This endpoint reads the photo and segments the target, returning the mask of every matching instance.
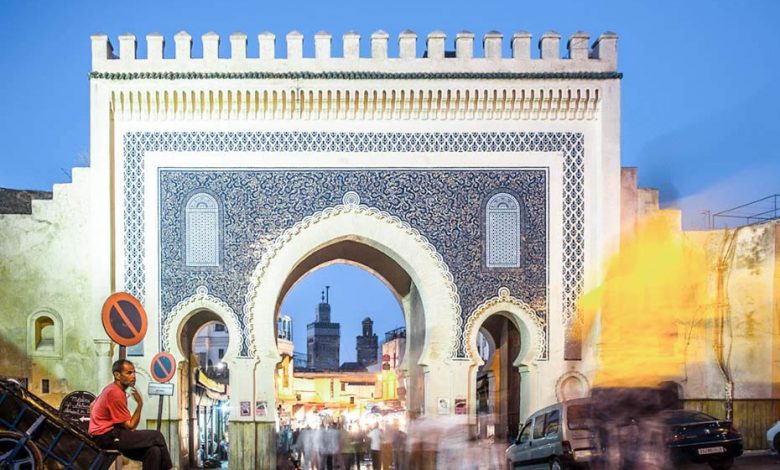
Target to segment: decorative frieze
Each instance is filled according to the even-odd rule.
[[[363,87],[313,88],[259,88],[116,90],[111,93],[112,107],[116,118],[126,120],[180,120],[184,119],[217,120],[271,119],[314,120],[388,120],[419,119],[442,120],[589,120],[597,118],[600,104],[600,89],[595,87],[547,88],[433,88],[428,85],[424,88],[386,88],[380,89]]]

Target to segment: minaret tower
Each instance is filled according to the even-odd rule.
[[[373,322],[370,317],[366,317],[362,322],[362,335],[356,337],[357,362],[366,367],[374,364],[377,362],[378,340],[377,335],[373,331]]]
[[[331,307],[329,303],[329,292],[330,286],[326,286],[321,295],[321,302],[317,305],[315,321],[307,325],[307,345],[308,359],[307,366],[311,369],[320,370],[337,371],[340,363],[340,324],[331,322]]]

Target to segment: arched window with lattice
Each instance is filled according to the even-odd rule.
[[[191,196],[186,205],[185,255],[187,266],[204,267],[219,266],[220,260],[220,221],[219,206],[216,199],[208,193],[198,193]]]
[[[512,268],[520,266],[520,236],[521,218],[519,201],[509,193],[499,193],[492,196],[488,201],[486,207],[486,219],[485,223],[486,229],[486,265],[490,268]]]

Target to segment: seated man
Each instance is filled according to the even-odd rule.
[[[123,359],[115,361],[112,367],[114,382],[106,386],[91,406],[90,415],[89,433],[101,448],[118,450],[129,459],[143,461],[143,470],[168,470],[172,468],[171,458],[163,435],[157,430],[135,430],[140,420],[143,403],[140,393],[133,387],[132,394],[137,406],[132,416],[129,411],[126,390],[135,385],[136,377],[133,363]]]

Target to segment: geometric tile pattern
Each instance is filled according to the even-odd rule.
[[[538,316],[547,322],[547,172],[542,169],[308,169],[163,169],[159,172],[161,253],[161,305],[163,317],[185,295],[202,284],[238,312],[242,312],[250,280],[265,247],[260,241],[274,240],[303,219],[340,204],[346,191],[359,192],[361,203],[387,212],[418,231],[435,248],[452,274],[459,298],[462,325],[466,315],[487,298],[494,296],[498,286],[506,286],[535,308]],[[213,194],[219,191],[223,212],[224,245],[221,268],[210,272],[187,269],[181,243],[183,231],[181,215],[188,194],[204,191]],[[507,190],[517,194],[525,216],[522,235],[525,243],[519,268],[483,269],[483,206],[486,194]],[[462,331],[457,331],[457,341],[462,337]]]
[[[563,313],[565,322],[573,315],[575,302],[582,289],[583,278],[584,216],[584,139],[582,133],[564,132],[437,132],[415,133],[327,132],[155,132],[127,132],[123,140],[124,162],[125,227],[132,228],[125,231],[125,289],[143,301],[146,294],[143,234],[144,230],[144,155],[149,151],[197,152],[227,151],[232,152],[342,152],[363,153],[386,152],[421,152],[431,154],[446,152],[472,153],[495,152],[559,152],[564,156],[563,209]],[[368,204],[398,216],[428,236],[425,230],[413,221],[403,217],[402,201],[397,199],[386,204]],[[455,279],[462,298],[463,315],[468,316],[481,294],[482,301],[490,296],[488,292],[472,295],[467,303],[462,291],[470,286]],[[524,299],[538,311],[546,312],[547,303],[535,295],[533,299]],[[206,285],[215,271],[198,271],[190,274],[205,280],[197,285]],[[484,233],[477,239],[471,239],[471,244],[479,245],[480,254],[477,259],[483,261]],[[524,240],[523,253],[533,257],[539,254],[531,246],[527,251]],[[519,175],[532,173],[509,169],[498,173]],[[230,296],[209,286],[209,290],[224,299]],[[338,197],[343,196],[346,186],[343,181],[339,183]],[[454,274],[462,264],[447,262]],[[355,187],[362,197],[366,192],[365,187]],[[198,166],[196,153],[192,157],[192,167]],[[495,292],[495,287],[507,284],[499,282],[491,287],[490,292]],[[489,189],[482,188],[481,198],[489,194]],[[340,202],[334,194],[334,200],[327,203],[335,205]],[[523,292],[520,288],[509,286],[513,292]],[[414,192],[416,187],[405,187],[408,193]],[[230,306],[240,312],[240,303]],[[442,255],[447,251],[434,244]],[[218,186],[216,193],[222,195],[223,188]],[[546,224],[546,198],[543,216]],[[544,277],[548,273],[544,262]],[[193,286],[182,292],[192,292]],[[506,186],[515,189],[510,181]],[[482,265],[477,271],[486,271]],[[165,289],[159,294],[165,298]],[[196,184],[191,190],[199,190]]]

